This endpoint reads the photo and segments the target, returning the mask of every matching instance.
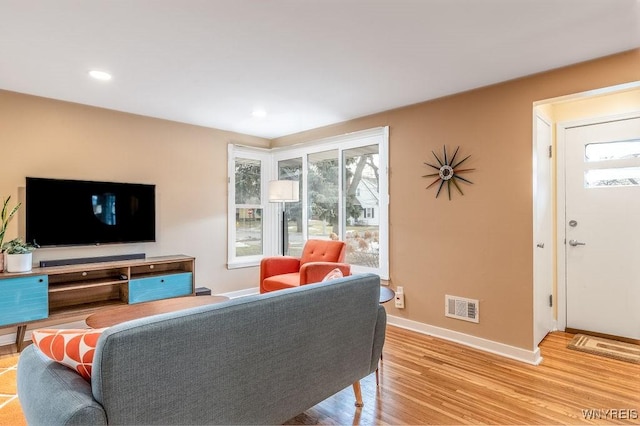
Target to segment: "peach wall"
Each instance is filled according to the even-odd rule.
[[[551,107],[554,121],[559,123],[560,122],[611,115],[623,114],[633,112],[640,110],[640,89],[627,90],[620,92],[585,98],[574,99],[561,102],[553,103]]]
[[[401,311],[388,306],[390,314],[419,322],[460,332],[525,349],[533,349],[532,169],[532,110],[534,102],[609,86],[640,80],[640,49],[476,90],[277,139],[272,142],[272,146],[284,146],[379,126],[390,126],[390,271],[392,286],[404,286],[407,308]],[[472,156],[466,164],[478,170],[466,174],[475,184],[463,187],[464,197],[454,191],[451,202],[443,194],[436,200],[434,189],[424,190],[428,180],[420,177],[429,171],[422,162],[434,160],[431,151],[441,152],[443,144],[450,150],[460,145],[460,154]],[[444,317],[444,294],[480,299],[480,324],[475,324]]]
[[[640,80],[640,49],[541,74],[270,141],[272,146],[283,146],[380,126],[390,126],[390,259],[392,286],[405,286],[406,310],[396,310],[388,305],[389,314],[526,349],[532,349],[533,332],[532,307],[532,108],[535,101]],[[35,258],[90,256],[128,252],[145,252],[149,255],[180,253],[196,256],[196,285],[212,287],[215,293],[238,290],[257,286],[257,268],[226,270],[226,147],[229,142],[268,147],[269,141],[238,134],[13,93],[0,91],[0,156],[4,160],[0,172],[0,195],[15,197],[26,176],[125,181],[156,184],[158,197],[158,240],[157,244],[38,250]],[[461,155],[471,155],[468,166],[478,169],[467,175],[475,184],[463,187],[464,197],[454,191],[451,202],[443,195],[435,199],[435,189],[424,190],[429,180],[420,177],[430,171],[422,162],[434,160],[430,151],[440,152],[444,144],[451,150],[459,145]],[[480,324],[444,318],[444,294],[480,299]],[[14,223],[7,237],[15,236],[17,227]]]
[[[39,249],[34,254],[34,260],[97,256],[116,254],[144,252],[147,256],[177,254],[196,256],[196,285],[212,288],[215,293],[258,287],[257,268],[226,270],[226,252],[227,216],[226,205],[227,183],[227,143],[238,142],[247,145],[268,146],[268,140],[211,129],[4,91],[0,91],[0,140],[2,164],[0,168],[0,196],[18,200],[18,187],[25,187],[25,176],[145,183],[156,184],[157,206],[157,242],[153,243],[96,247]],[[14,220],[7,236],[11,239],[17,235],[18,224]]]

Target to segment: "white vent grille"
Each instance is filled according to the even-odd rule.
[[[445,295],[445,316],[477,323],[479,322],[479,300],[469,299],[449,295]]]

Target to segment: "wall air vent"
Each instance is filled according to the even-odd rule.
[[[449,295],[445,295],[445,316],[477,323],[479,322],[479,300],[469,299]]]

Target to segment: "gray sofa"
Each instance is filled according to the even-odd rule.
[[[48,359],[32,344],[23,351],[18,364],[17,380],[19,400],[29,424],[281,424],[339,391],[353,384],[354,390],[359,391],[359,380],[376,370],[385,337],[386,313],[379,303],[379,276],[364,274],[293,289],[235,299],[222,303],[130,321],[110,328],[100,337],[95,354],[92,380],[90,384],[68,368]]]

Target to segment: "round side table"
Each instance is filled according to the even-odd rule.
[[[386,286],[380,286],[380,292],[379,303],[382,304],[394,299],[395,295],[395,293],[393,290]]]

